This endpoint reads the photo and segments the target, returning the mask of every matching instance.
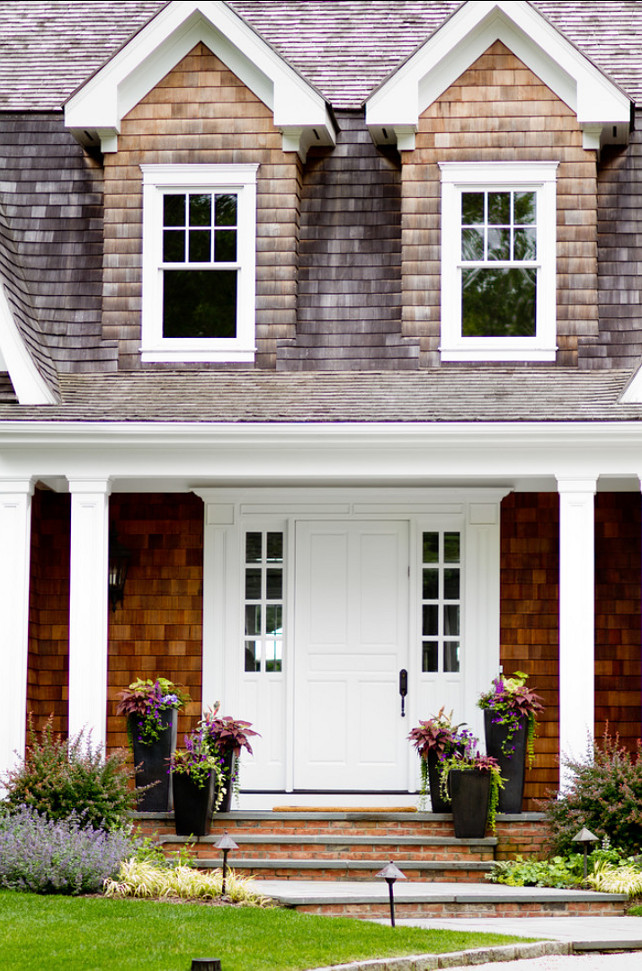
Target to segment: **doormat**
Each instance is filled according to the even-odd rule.
[[[325,813],[417,813],[416,807],[365,807],[341,806],[337,807],[303,806],[280,806],[272,808],[274,812]]]

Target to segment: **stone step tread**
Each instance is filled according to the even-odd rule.
[[[387,861],[383,859],[375,860],[325,859],[307,860],[303,859],[237,858],[228,858],[228,864],[233,870],[248,869],[275,869],[324,870],[370,870],[383,868]],[[465,871],[488,872],[492,867],[492,861],[441,861],[395,860],[395,864],[402,870],[427,871]],[[222,868],[222,859],[197,858],[196,862],[199,868]]]
[[[388,845],[401,846],[436,846],[445,847],[493,849],[498,843],[497,837],[489,837],[478,839],[458,839],[454,837],[432,837],[410,836],[391,834],[387,836],[352,835],[348,833],[340,835],[336,834],[274,834],[234,833],[235,840],[247,844],[325,845],[384,846]],[[191,838],[162,834],[160,838],[163,843],[189,843]],[[220,834],[199,837],[199,844],[215,844],[220,838]]]
[[[321,811],[317,812],[280,812],[268,810],[253,810],[249,811],[233,810],[228,813],[218,813],[212,819],[222,824],[228,821],[302,820],[313,821],[340,820],[399,821],[428,823],[433,822],[452,822],[452,814],[448,813],[441,814],[426,812],[364,812],[347,810],[330,812]],[[545,818],[543,813],[524,812],[520,814],[497,814],[497,822],[521,823],[542,822]],[[160,812],[158,813],[132,813],[133,818],[142,820],[151,819],[173,821],[173,813]]]

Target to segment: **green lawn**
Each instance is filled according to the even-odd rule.
[[[343,918],[316,917],[279,909],[236,908],[130,900],[44,896],[0,890],[0,965],[15,971],[179,971],[190,971],[192,957],[220,958],[223,971],[297,971],[359,959],[417,953],[444,952],[513,942],[517,939],[498,935],[456,933],[384,926]]]

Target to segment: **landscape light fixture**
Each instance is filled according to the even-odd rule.
[[[385,879],[388,884],[389,892],[391,926],[395,928],[394,903],[394,893],[393,888],[394,884],[397,879],[407,879],[401,870],[391,860],[389,864],[376,874],[376,877]]]
[[[587,859],[588,847],[590,844],[598,841],[598,837],[596,836],[585,827],[583,827],[578,834],[573,837],[571,841],[580,843],[583,847],[584,858],[583,865],[583,875],[584,883],[587,883]]]
[[[215,847],[223,851],[223,863],[222,886],[222,896],[226,896],[225,895],[227,868],[227,855],[230,850],[235,850],[239,848],[235,841],[228,835],[226,830],[221,838],[215,845]]]

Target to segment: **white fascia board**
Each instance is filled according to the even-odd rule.
[[[623,404],[642,404],[642,362],[633,375],[623,392],[619,400]]]
[[[65,106],[65,123],[74,133],[99,131],[117,133],[123,117],[201,41],[273,112],[276,127],[314,126],[323,130],[324,138],[333,143],[333,128],[325,100],[240,18],[222,0],[183,0],[168,5],[71,98]]]
[[[576,113],[580,124],[628,124],[630,117],[630,100],[618,88],[528,3],[518,0],[507,1],[478,0],[463,5],[366,103],[366,120],[371,128],[400,124],[417,125],[419,116],[496,41],[500,40]]]
[[[4,286],[0,284],[0,361],[4,360],[4,365],[10,376],[16,394],[21,405],[55,404],[58,400],[42,377],[30,353],[14,320]]]

